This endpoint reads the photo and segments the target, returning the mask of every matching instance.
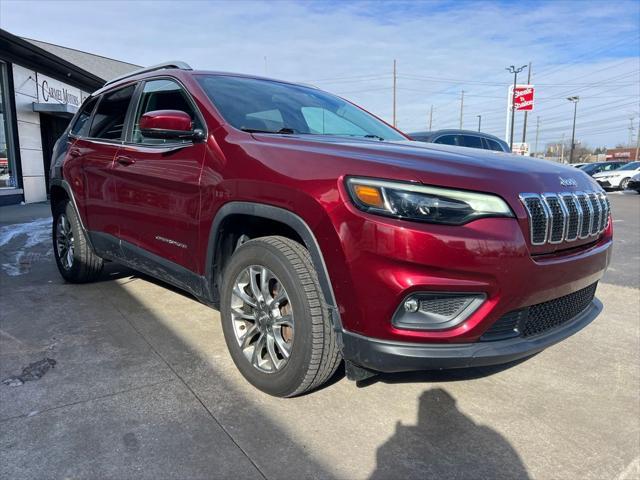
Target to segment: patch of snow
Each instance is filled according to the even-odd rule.
[[[42,218],[25,223],[9,225],[0,227],[0,249],[5,250],[7,254],[8,261],[3,262],[0,266],[8,276],[16,276],[24,274],[28,272],[28,268],[24,267],[31,264],[35,256],[39,257],[43,255],[30,252],[27,250],[42,244],[51,242],[51,234],[52,218]],[[9,244],[17,242],[21,242],[13,248],[9,249]],[[54,252],[50,249],[46,252],[45,256],[49,256]]]

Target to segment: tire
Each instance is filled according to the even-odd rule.
[[[91,247],[81,226],[76,211],[68,199],[57,204],[54,208],[53,216],[52,235],[54,255],[59,272],[66,281],[73,283],[85,283],[97,280],[103,268],[103,259],[96,255]],[[69,237],[71,247],[69,249]]]
[[[224,336],[233,361],[247,381],[264,392],[277,397],[293,397],[317,388],[331,377],[341,361],[341,357],[325,300],[308,251],[298,243],[285,237],[271,236],[247,241],[234,252],[224,271],[221,298],[221,313]],[[258,293],[251,287],[251,276]]]
[[[620,189],[624,191],[625,190],[626,190],[630,181],[630,178],[624,178],[620,183]]]

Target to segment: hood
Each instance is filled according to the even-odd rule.
[[[303,176],[319,175],[314,178],[324,178],[327,174],[327,169],[332,167],[337,177],[345,175],[358,175],[381,178],[419,182],[432,185],[495,193],[512,199],[520,193],[535,193],[585,190],[590,191],[601,190],[597,183],[587,174],[573,167],[531,157],[526,157],[508,153],[411,141],[390,142],[357,138],[305,135],[267,135],[257,134],[253,137],[260,142],[262,147],[272,147],[275,158],[282,158],[283,150],[287,151],[286,158],[297,152],[301,156],[295,155]],[[300,162],[300,158],[318,160],[309,162]]]
[[[427,185],[489,193],[502,197],[512,208],[518,220],[524,237],[529,239],[529,225],[526,211],[519,196],[524,193],[603,192],[602,188],[589,175],[573,167],[534,158],[500,152],[410,141],[389,142],[365,139],[308,135],[288,135],[254,134],[254,140],[244,145],[250,155],[260,158],[261,163],[274,172],[281,171],[286,178],[298,180],[302,188],[314,188],[318,181],[324,180],[328,186],[348,175],[382,179],[419,182]],[[533,254],[549,253],[567,247],[563,244],[546,244],[542,246],[529,246]],[[571,247],[591,242],[591,238],[571,242]]]

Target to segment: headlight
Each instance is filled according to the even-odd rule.
[[[513,213],[504,200],[497,196],[489,194],[427,186],[419,184],[351,177],[346,180],[347,188],[353,202],[357,207],[365,212],[421,222],[460,225],[481,217],[514,217]]]

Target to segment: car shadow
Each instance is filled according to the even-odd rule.
[[[465,479],[526,479],[530,478],[523,462],[513,447],[501,434],[487,426],[478,424],[458,409],[455,399],[443,388],[434,388],[423,393],[419,399],[417,425],[407,425],[397,422],[395,432],[390,439],[378,448],[376,455],[376,468],[369,478],[373,480],[404,479],[442,479],[446,478]]]

